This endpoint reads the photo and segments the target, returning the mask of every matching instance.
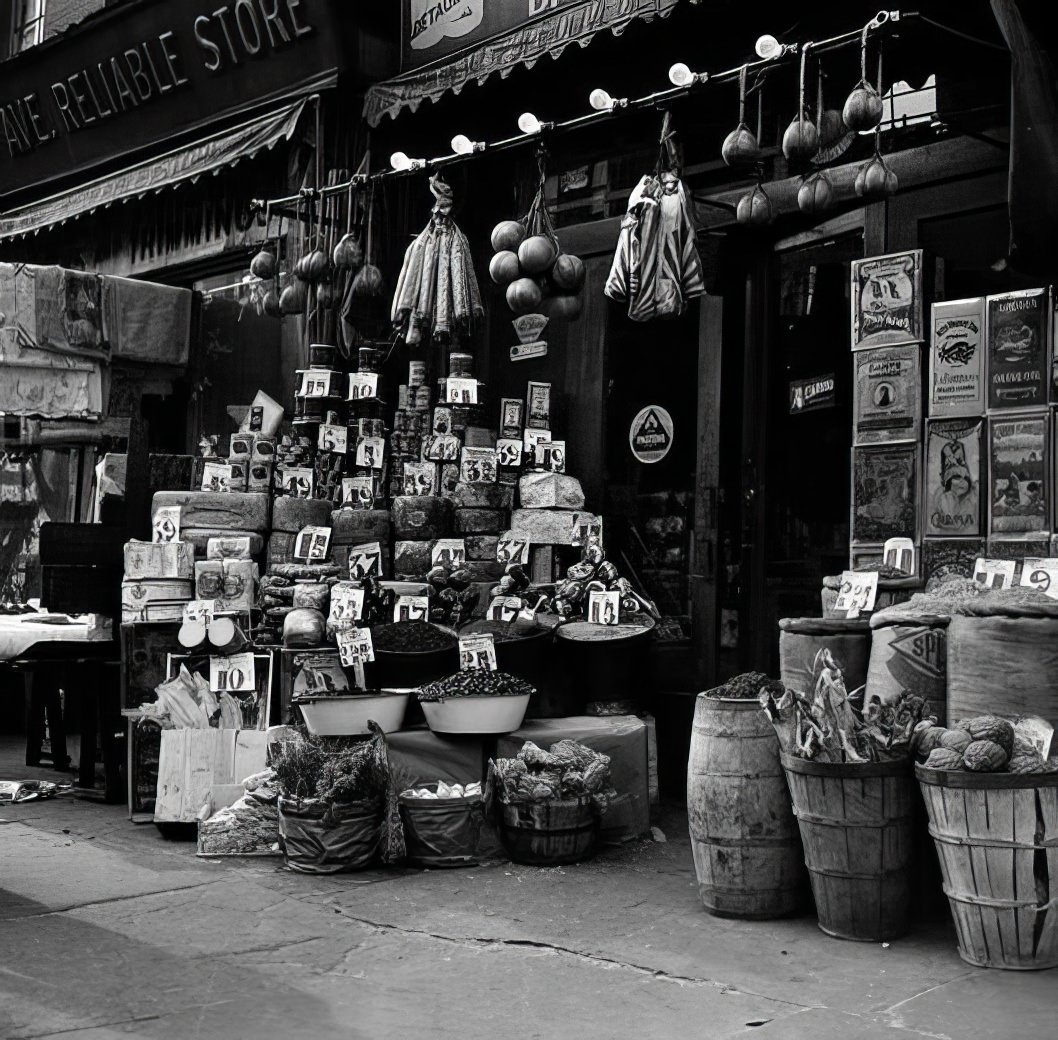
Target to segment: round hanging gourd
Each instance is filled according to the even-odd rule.
[[[262,311],[268,316],[275,318],[281,318],[283,314],[279,296],[273,287],[265,292],[262,302]]]
[[[335,245],[332,254],[332,261],[335,268],[339,270],[353,270],[363,262],[363,248],[358,234],[354,234],[352,228],[355,203],[354,186],[355,180],[351,178],[347,195],[346,230],[344,234]]]
[[[526,230],[521,222],[514,220],[504,220],[495,226],[491,235],[491,245],[494,252],[499,253],[505,251],[516,251],[526,236]]]
[[[275,277],[277,265],[276,256],[266,245],[251,259],[250,271],[257,278],[264,280],[270,280]]]
[[[304,311],[307,300],[307,285],[302,281],[294,280],[283,289],[279,298],[279,306],[284,315],[300,314]]]
[[[357,297],[377,297],[383,293],[384,282],[381,270],[373,262],[374,257],[373,249],[374,197],[372,188],[366,203],[368,212],[367,221],[367,239],[365,257],[365,261],[355,276],[351,286],[351,293]]]
[[[337,301],[337,295],[333,285],[330,281],[321,281],[316,288],[316,301],[319,308],[324,309],[330,309],[334,307]]]
[[[798,114],[785,131],[782,143],[782,151],[788,160],[809,160],[818,151],[819,143],[817,128],[811,120],[806,118],[805,105],[805,83],[806,65],[809,48],[807,44],[802,51],[799,89]]]
[[[518,248],[517,255],[520,266],[528,275],[541,275],[550,270],[558,255],[558,251],[553,241],[545,235],[540,234],[531,236],[525,239]]]
[[[504,250],[495,254],[489,264],[489,270],[490,276],[495,283],[501,286],[505,286],[521,276],[521,270],[517,254],[510,250]]]
[[[823,212],[831,207],[834,201],[834,191],[829,175],[823,171],[819,171],[806,178],[799,187],[797,198],[798,206],[801,212],[808,214],[817,214]]]
[[[854,186],[857,195],[862,197],[894,195],[900,185],[897,177],[877,151],[872,159],[861,167],[856,176]]]
[[[744,64],[740,72],[739,122],[735,129],[728,134],[722,145],[722,156],[725,163],[730,166],[752,163],[758,160],[760,155],[759,139],[745,122],[746,83],[747,68]]]
[[[563,293],[577,293],[583,286],[585,279],[585,267],[583,261],[575,255],[562,253],[556,258],[550,275],[553,285]]]
[[[846,100],[842,113],[844,123],[851,131],[862,132],[876,128],[882,120],[883,104],[879,91],[869,82],[867,74],[867,42],[869,26],[865,26],[861,38],[861,79]]]
[[[753,190],[742,197],[737,204],[736,213],[736,218],[739,223],[744,225],[759,226],[770,224],[774,218],[774,213],[771,201],[762,185],[758,184]]]
[[[576,319],[581,314],[583,307],[582,297],[578,294],[563,294],[554,295],[543,301],[543,311],[549,317],[570,321]]]
[[[542,292],[539,285],[531,278],[523,277],[517,279],[508,286],[506,293],[506,300],[512,311],[519,314],[531,312],[540,306],[542,299]]]

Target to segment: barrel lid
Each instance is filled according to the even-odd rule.
[[[816,618],[784,618],[779,620],[779,627],[781,631],[797,634],[816,635],[853,634],[869,632],[869,622],[866,618],[846,619]]]
[[[585,621],[575,621],[562,625],[556,630],[559,637],[566,640],[584,642],[613,642],[631,639],[648,634],[654,627],[654,621],[649,618],[641,622],[625,622],[612,626],[595,624]]]

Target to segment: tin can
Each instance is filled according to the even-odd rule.
[[[398,386],[398,398],[397,405],[398,409],[405,410],[409,409],[411,406],[410,402],[411,398],[410,389],[405,383]]]
[[[417,389],[425,385],[427,377],[427,368],[425,360],[409,360],[408,383],[409,387]]]
[[[362,372],[377,373],[380,369],[382,363],[384,359],[384,352],[380,349],[369,347],[360,347],[358,350],[358,370]]]
[[[418,410],[429,410],[431,403],[431,392],[428,386],[422,385],[414,388],[414,407]]]
[[[309,366],[313,369],[330,369],[335,366],[337,359],[337,349],[334,345],[318,344],[309,344]]]
[[[473,354],[461,352],[454,352],[449,354],[449,374],[451,377],[464,378],[469,378],[473,376],[473,370],[474,358]]]

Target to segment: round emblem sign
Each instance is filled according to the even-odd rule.
[[[658,462],[664,458],[670,450],[673,439],[673,421],[668,411],[659,406],[647,406],[636,415],[631,424],[629,438],[631,451],[638,461],[649,464]]]

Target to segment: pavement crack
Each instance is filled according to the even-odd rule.
[[[165,1016],[154,1014],[129,1017],[117,1020],[98,1023],[82,1024],[62,1029],[17,1034],[9,1035],[5,1040],[48,1040],[48,1038],[98,1030],[121,1026],[161,1020]]]
[[[947,986],[979,973],[982,969],[971,969],[951,979],[941,982],[917,992],[882,1010],[878,1013],[890,1015],[905,1005],[923,996],[941,989]]]

